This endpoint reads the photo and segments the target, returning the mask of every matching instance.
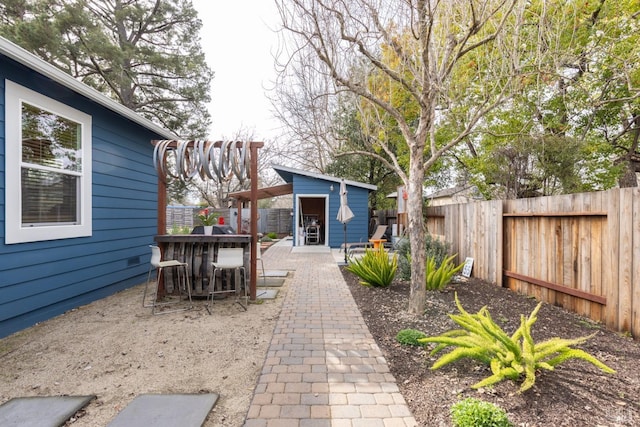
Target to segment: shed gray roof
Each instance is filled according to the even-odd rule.
[[[293,175],[298,175],[333,182],[340,183],[343,179],[328,175],[297,169],[287,167],[279,165],[272,164],[273,169],[288,183],[293,182]],[[360,182],[348,180],[344,180],[347,185],[358,187],[373,191],[377,190],[377,186]]]
[[[167,139],[175,139],[177,136],[173,133],[159,126],[128,108],[120,104],[109,98],[100,92],[90,87],[17,45],[4,38],[0,37],[0,54],[5,56],[43,75],[71,90],[136,123],[141,126],[162,136]]]

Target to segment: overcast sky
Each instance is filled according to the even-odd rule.
[[[208,65],[215,73],[211,89],[212,102],[209,107],[213,123],[210,128],[209,139],[215,140],[235,137],[239,130],[248,129],[258,141],[275,135],[277,126],[271,117],[271,106],[264,93],[274,78],[273,52],[277,49],[277,35],[271,29],[277,28],[278,14],[273,0],[193,0],[193,4],[204,24],[201,31],[202,45]]]

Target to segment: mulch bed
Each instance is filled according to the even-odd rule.
[[[508,333],[512,333],[519,325],[521,314],[528,315],[538,303],[533,299],[473,278],[450,285],[442,292],[428,292],[425,314],[421,316],[408,314],[409,283],[397,280],[388,288],[370,288],[360,285],[358,278],[343,268],[343,274],[370,331],[383,351],[402,393],[420,426],[451,426],[449,408],[453,403],[467,397],[474,397],[496,404],[506,410],[514,426],[531,427],[554,426],[640,426],[640,344],[628,336],[607,330],[603,326],[549,304],[543,306],[533,327],[534,340],[545,340],[553,337],[572,338],[593,334],[597,334],[581,347],[604,363],[616,370],[617,374],[606,374],[587,362],[576,360],[567,361],[553,371],[538,372],[535,386],[523,393],[519,393],[519,383],[504,381],[490,388],[475,390],[470,387],[491,374],[489,368],[472,360],[461,360],[435,371],[429,369],[438,356],[430,358],[428,349],[399,345],[395,338],[398,331],[408,328],[417,329],[429,335],[436,335],[457,327],[447,314],[457,313],[454,298],[456,291],[464,309],[474,313],[486,304],[493,319]]]

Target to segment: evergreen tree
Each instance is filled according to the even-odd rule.
[[[213,74],[206,64],[200,44],[199,32],[202,25],[190,0],[5,0],[0,6],[0,34],[110,97],[153,121],[185,138],[203,137],[211,120],[205,104],[210,100],[209,87]]]

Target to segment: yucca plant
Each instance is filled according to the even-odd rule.
[[[393,280],[397,269],[397,255],[395,254],[390,258],[388,253],[382,245],[377,249],[366,249],[364,255],[360,258],[350,257],[348,265],[346,269],[361,278],[360,283],[365,286],[378,287],[388,287]]]
[[[458,273],[464,266],[464,263],[457,266],[451,261],[458,255],[456,254],[446,258],[441,262],[440,266],[436,268],[437,265],[435,257],[428,257],[426,264],[426,290],[442,290],[446,285],[450,283],[454,275]]]
[[[582,344],[596,334],[574,339],[553,338],[537,344],[533,340],[531,333],[532,325],[537,321],[537,314],[543,303],[539,303],[527,318],[522,314],[520,327],[510,337],[494,322],[485,306],[476,314],[470,314],[464,310],[456,293],[455,300],[460,314],[449,315],[462,329],[451,330],[439,336],[418,339],[422,343],[439,343],[430,354],[434,355],[448,347],[455,347],[452,351],[440,357],[430,369],[434,370],[465,357],[472,358],[490,366],[492,375],[473,385],[473,389],[492,385],[506,379],[522,382],[519,392],[524,392],[534,385],[536,378],[536,370],[543,369],[553,371],[556,366],[569,359],[581,359],[591,363],[607,373],[615,373],[615,371],[585,351],[571,347]]]

